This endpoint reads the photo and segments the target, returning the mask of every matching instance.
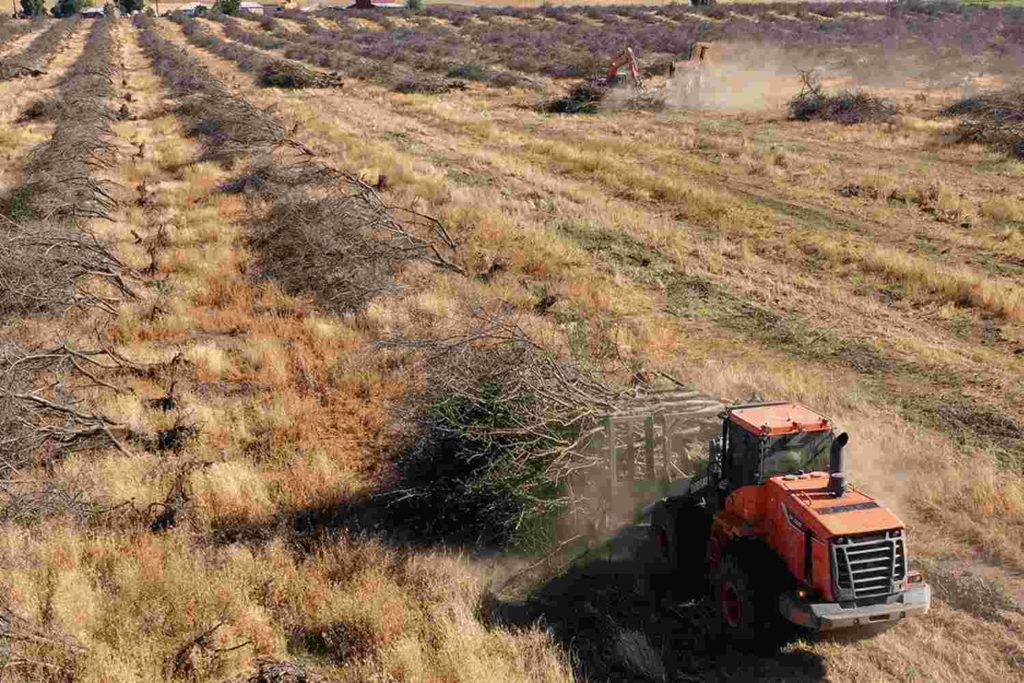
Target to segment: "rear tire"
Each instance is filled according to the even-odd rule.
[[[667,590],[674,598],[689,599],[704,592],[707,588],[706,561],[707,544],[710,531],[710,520],[704,509],[687,500],[671,500],[657,509],[651,520],[649,544],[652,559],[650,566],[651,572],[661,576],[667,585]]]

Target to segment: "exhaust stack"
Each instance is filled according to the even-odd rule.
[[[831,447],[830,454],[830,463],[829,467],[830,475],[828,488],[830,493],[838,497],[845,495],[847,489],[846,474],[846,461],[844,449],[849,440],[849,435],[843,431],[834,441]]]

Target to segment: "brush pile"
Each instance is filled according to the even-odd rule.
[[[98,172],[111,167],[116,161],[117,151],[112,128],[118,117],[116,83],[120,78],[120,48],[114,28],[115,20],[103,19],[92,25],[83,54],[60,85],[52,103],[32,106],[29,111],[42,110],[58,124],[51,139],[33,150],[26,164],[24,182],[16,192],[24,209],[33,218],[67,217],[84,218],[109,218],[109,213],[116,205],[109,183],[97,177]]]
[[[789,120],[808,121],[815,120],[832,121],[847,125],[875,121],[884,121],[892,119],[898,112],[897,106],[892,102],[860,90],[845,90],[835,94],[826,93],[810,72],[802,72],[803,86],[799,94],[788,102]]]
[[[468,87],[465,82],[460,80],[453,80],[431,75],[419,74],[404,78],[394,85],[393,90],[398,93],[409,94],[442,94],[457,90],[464,90]]]
[[[126,269],[108,249],[80,225],[77,218],[105,217],[115,203],[105,182],[96,178],[97,172],[114,163],[116,154],[110,126],[114,119],[115,83],[120,68],[113,19],[94,23],[83,53],[62,83],[55,99],[63,104],[55,110],[57,126],[51,139],[32,151],[25,167],[25,180],[0,202],[0,320],[46,313],[60,313],[73,308],[97,308],[113,314],[118,301],[132,295],[123,277]]]
[[[178,113],[187,121],[190,135],[203,138],[206,158],[268,154],[285,140],[285,128],[273,115],[242,98],[234,96],[203,66],[186,52],[157,33],[155,20],[138,14],[134,20],[142,30],[140,41],[156,72],[180,102]]]
[[[314,297],[324,308],[341,313],[359,312],[376,296],[398,291],[396,276],[403,263],[422,260],[444,270],[463,272],[452,259],[456,244],[440,222],[421,215],[387,206],[377,190],[356,177],[317,163],[307,161],[289,165],[258,167],[250,175],[245,189],[257,191],[262,198],[273,198],[269,212],[253,221],[253,242],[263,273],[279,282],[287,292]]]
[[[113,314],[120,299],[132,295],[124,279],[125,267],[106,246],[84,231],[56,221],[16,221],[0,216],[0,322],[47,313],[60,313],[70,309],[98,308]]]
[[[273,57],[260,50],[219,38],[201,23],[178,12],[173,19],[179,23],[189,42],[234,62],[243,70],[257,75],[259,84],[265,87],[272,87],[292,89],[305,88],[321,88],[342,87],[343,81],[335,74],[316,71],[290,60]]]
[[[466,326],[468,332],[442,340],[393,342],[395,347],[413,347],[425,351],[428,390],[412,404],[414,438],[398,461],[392,490],[382,495],[390,517],[414,532],[417,539],[489,547],[542,545],[551,541],[552,524],[559,514],[580,503],[569,490],[569,480],[599,464],[580,453],[595,415],[612,404],[614,394],[576,364],[557,357],[533,340],[517,323],[505,317],[479,313]]]
[[[600,103],[605,99],[609,91],[604,79],[596,78],[581,82],[574,86],[568,96],[542,103],[540,107],[541,111],[549,113],[582,114],[594,114],[598,112]]]
[[[1011,155],[1024,158],[1024,86],[1017,86],[1006,90],[987,93],[963,99],[946,109],[944,113],[949,116],[961,116],[961,121],[958,128],[959,141],[989,144]]]
[[[23,52],[0,60],[0,81],[11,80],[16,78],[41,76],[45,72],[45,68],[55,55],[63,42],[77,27],[81,17],[77,16],[57,21],[31,42]]]

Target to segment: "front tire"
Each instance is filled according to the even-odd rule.
[[[732,556],[724,556],[712,578],[712,593],[719,623],[719,629],[722,635],[732,641],[743,643],[753,643],[757,638],[758,632],[757,625],[759,616],[757,600],[750,576],[746,573],[736,558]]]
[[[737,646],[761,652],[770,652],[777,649],[793,635],[794,628],[779,612],[778,599],[783,587],[772,557],[759,558],[757,554],[747,556],[730,553],[723,556],[717,568],[712,574],[712,596],[717,615],[717,630],[720,635]]]

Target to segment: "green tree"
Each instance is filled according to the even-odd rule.
[[[119,8],[122,14],[127,16],[136,11],[140,12],[144,10],[144,0],[117,0]]]
[[[27,15],[36,16],[41,15],[45,13],[45,0],[21,0],[21,5],[23,13]]]
[[[82,0],[58,0],[53,9],[54,16],[59,17],[69,17],[78,13],[83,6]]]
[[[239,15],[241,0],[218,0],[214,6],[214,11],[216,11],[226,15],[235,16]]]
[[[423,0],[406,0],[406,5],[407,9],[414,10],[421,10],[424,4]]]

